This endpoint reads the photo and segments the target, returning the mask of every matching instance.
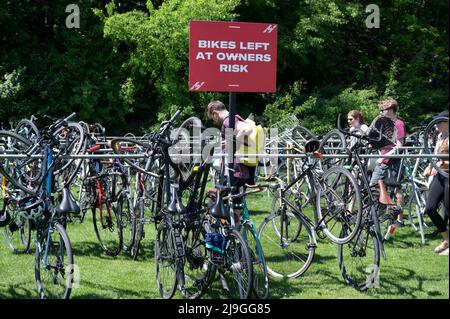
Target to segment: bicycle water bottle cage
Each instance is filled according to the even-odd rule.
[[[76,201],[73,198],[68,188],[63,188],[62,191],[61,199],[60,204],[55,207],[55,211],[59,214],[68,213],[74,213],[75,215],[79,215],[80,213],[80,208]]]

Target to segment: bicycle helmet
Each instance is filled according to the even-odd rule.
[[[36,197],[30,196],[32,197],[26,197],[19,201],[19,213],[25,218],[29,220],[36,220],[40,218],[43,214],[44,212],[44,201],[41,199],[37,199]]]

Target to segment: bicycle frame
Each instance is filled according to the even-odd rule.
[[[289,184],[280,190],[280,200],[286,204],[292,209],[298,213],[316,232],[320,230],[320,226],[323,222],[327,216],[325,214],[319,221],[317,211],[317,203],[315,195],[318,188],[321,187],[320,184],[321,177],[316,173],[315,175],[314,170],[319,162],[319,160],[313,158],[313,154],[309,154],[306,159],[306,161],[303,166],[307,165],[306,169]],[[295,185],[306,176],[309,194],[308,201],[312,204],[314,215],[314,222],[307,216],[301,212],[301,205],[299,205],[300,211],[289,202],[285,197],[285,193],[289,191]],[[295,197],[300,200],[300,198],[296,192],[291,192]],[[319,183],[316,183],[318,179]]]

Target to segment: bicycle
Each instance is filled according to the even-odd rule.
[[[238,229],[247,243],[252,263],[253,273],[252,290],[256,298],[261,299],[267,299],[269,295],[269,283],[267,266],[261,243],[258,236],[256,227],[254,223],[250,218],[249,211],[246,202],[246,196],[250,194],[257,193],[262,191],[269,185],[258,184],[260,185],[250,185],[246,184],[245,186],[251,190],[245,192],[241,189],[240,193],[235,195],[229,195],[226,199],[232,200],[238,197],[242,198],[242,202],[239,204],[232,204],[233,209],[242,209],[243,212],[238,225]]]
[[[223,194],[231,192],[234,188],[216,184],[215,198],[215,202],[212,206],[208,207],[203,223],[203,227],[205,234],[205,243],[208,255],[208,265],[203,284],[202,290],[206,290],[212,283],[218,272],[222,286],[226,293],[229,299],[239,298],[240,299],[248,299],[253,289],[253,262],[246,239],[236,227],[232,226],[234,223],[234,219],[230,210],[230,206],[226,207]]]
[[[347,170],[352,171],[356,178],[361,188],[362,202],[362,216],[361,225],[355,237],[349,242],[345,244],[338,245],[338,262],[340,270],[345,282],[358,290],[363,291],[375,286],[379,277],[380,255],[386,260],[386,255],[383,242],[384,238],[382,234],[379,217],[378,206],[379,203],[374,192],[376,188],[370,186],[367,170],[368,161],[362,161],[360,157],[364,152],[371,153],[371,149],[370,145],[374,145],[378,147],[383,147],[386,142],[383,136],[383,118],[378,124],[374,125],[371,131],[366,135],[354,133],[342,129],[340,121],[342,115],[338,115],[337,125],[340,132],[347,136],[355,138],[356,142],[348,151],[348,157],[344,166]],[[383,213],[385,217],[389,210],[384,210]]]
[[[31,220],[35,223],[36,231],[35,276],[38,294],[41,299],[50,297],[69,298],[72,287],[74,275],[74,267],[72,247],[65,228],[68,213],[79,214],[79,207],[72,197],[67,187],[61,188],[61,200],[59,205],[50,205],[53,201],[52,192],[55,188],[54,181],[54,170],[58,170],[63,161],[58,161],[58,155],[54,156],[53,149],[63,148],[59,143],[57,136],[60,131],[75,114],[57,121],[45,129],[37,144],[33,145],[17,134],[11,135],[18,141],[28,146],[28,149],[22,149],[23,153],[30,155],[42,154],[42,159],[39,166],[39,176],[37,185],[32,189],[27,188],[22,182],[29,184],[29,180],[20,178],[18,181],[14,178],[22,176],[16,166],[12,171],[2,165],[0,169],[12,184],[22,189],[28,189],[29,196],[21,198],[18,203],[19,210],[25,219]],[[0,140],[7,134],[0,131]],[[59,155],[65,153],[60,150]],[[13,172],[13,176],[7,174]]]
[[[273,200],[271,214],[264,219],[258,230],[258,235],[266,255],[266,261],[269,274],[274,277],[287,278],[296,278],[302,275],[309,267],[312,261],[317,243],[314,232],[318,233],[323,238],[328,237],[333,243],[347,243],[357,234],[361,220],[362,213],[361,197],[358,186],[353,176],[346,170],[340,167],[334,167],[324,172],[315,170],[321,154],[317,152],[320,143],[316,140],[310,140],[305,145],[305,153],[306,157],[300,175],[287,186],[279,177],[272,177],[278,182],[270,188],[276,193]],[[314,217],[312,221],[305,213],[303,198],[293,186],[298,180],[305,178],[308,189],[308,204],[312,205]],[[350,210],[346,205],[351,199],[355,203]]]

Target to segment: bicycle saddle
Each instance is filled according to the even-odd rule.
[[[186,207],[182,204],[180,199],[178,195],[178,188],[179,188],[178,184],[171,184],[172,193],[171,196],[171,201],[167,207],[167,211],[170,213],[178,213],[183,214],[187,213],[187,211]]]
[[[214,205],[210,208],[210,214],[214,217],[218,219],[224,219],[229,220],[230,216],[229,211],[225,209],[225,206],[223,200],[222,192],[221,188],[224,189],[230,189],[229,187],[225,187],[225,186],[221,187],[217,187],[217,184],[216,187],[218,189],[216,193],[216,201]]]
[[[55,209],[58,214],[67,213],[73,213],[77,215],[80,213],[80,208],[76,201],[73,198],[73,197],[68,188],[66,188],[66,187],[62,189],[62,197],[59,205],[56,206]]]

